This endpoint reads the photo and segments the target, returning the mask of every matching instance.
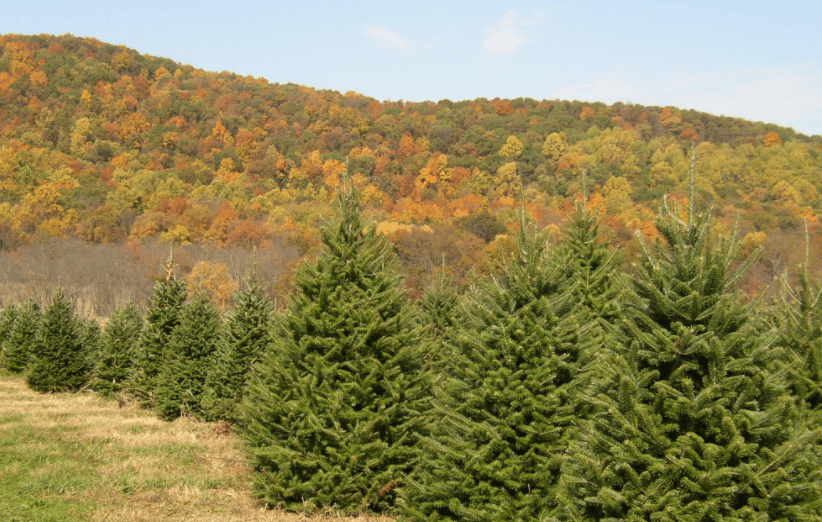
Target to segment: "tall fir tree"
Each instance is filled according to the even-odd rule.
[[[0,369],[7,369],[6,354],[9,344],[10,335],[15,321],[19,313],[19,309],[13,304],[5,307],[0,314]]]
[[[157,378],[161,370],[165,365],[165,351],[174,330],[180,322],[180,313],[187,296],[185,284],[174,277],[173,269],[175,264],[171,255],[166,268],[167,272],[165,279],[155,283],[154,292],[147,310],[145,327],[141,335],[138,352],[135,362],[135,369],[132,380],[129,384],[129,391],[146,405],[153,406]]]
[[[92,388],[103,396],[109,398],[116,398],[123,391],[127,381],[131,378],[133,371],[133,366],[139,345],[140,336],[144,323],[139,309],[133,302],[129,302],[126,306],[116,311],[111,317],[102,335],[100,351],[98,355],[93,375]]]
[[[32,359],[32,354],[42,320],[40,308],[36,301],[31,300],[20,307],[12,324],[6,340],[3,367],[10,372],[17,374],[25,373]]]
[[[563,277],[574,287],[573,294],[589,313],[592,317],[611,322],[619,316],[617,301],[619,293],[617,263],[615,259],[615,251],[610,250],[601,230],[598,215],[587,207],[587,201],[577,202],[574,213],[569,215],[564,225],[564,239],[558,251],[559,262],[563,268]]]
[[[435,432],[423,442],[426,454],[408,488],[404,491],[403,510],[413,520],[469,520],[476,521],[535,520],[546,517],[553,507],[553,488],[559,478],[560,456],[573,435],[577,419],[585,414],[578,409],[577,388],[584,386],[586,371],[594,351],[591,323],[586,324],[572,293],[563,288],[560,268],[553,264],[548,252],[546,237],[531,230],[523,220],[518,238],[517,256],[505,264],[501,277],[480,286],[467,310],[467,320],[455,337],[455,344],[444,384],[436,393],[437,399],[431,417]]]
[[[35,391],[48,392],[78,391],[88,382],[90,375],[88,348],[85,343],[87,339],[83,326],[75,315],[73,304],[67,299],[62,290],[57,290],[43,315],[42,323],[35,341],[31,365],[26,377],[27,384]]]
[[[396,492],[420,455],[417,444],[425,428],[423,421],[430,394],[426,356],[421,351],[421,335],[411,305],[406,301],[396,262],[384,238],[376,234],[376,226],[363,224],[358,193],[347,185],[337,193],[337,216],[321,230],[324,251],[315,262],[302,264],[296,272],[296,293],[290,297],[290,307],[275,331],[273,347],[255,370],[247,392],[241,431],[256,471],[254,485],[257,494],[271,504],[298,511],[335,506],[347,512],[390,509],[394,502]]]
[[[809,272],[810,264],[809,240],[806,221],[806,250],[805,261],[799,268],[798,283],[795,287],[789,284],[785,276],[782,281],[782,291],[777,302],[775,318],[780,331],[780,346],[787,351],[786,368],[791,377],[791,390],[812,412],[818,412],[815,416],[815,423],[822,423],[822,284],[813,278]]]
[[[238,407],[244,397],[252,366],[258,362],[265,351],[270,348],[272,324],[274,313],[273,305],[262,292],[259,280],[252,274],[247,278],[245,289],[238,291],[234,297],[235,306],[230,312],[224,336],[217,352],[214,363],[209,370],[203,400],[203,406],[209,419],[233,422],[237,421]]]
[[[205,413],[202,402],[208,369],[212,364],[222,333],[222,319],[216,307],[210,298],[203,294],[199,294],[190,302],[184,305],[180,314],[179,324],[172,333],[164,359],[164,364],[156,380],[155,393],[155,407],[159,417],[166,420],[172,420],[183,415],[188,415],[198,418],[205,418]]]
[[[746,304],[735,287],[751,260],[732,270],[739,245],[733,240],[709,238],[709,214],[694,215],[692,196],[688,219],[681,218],[677,209],[664,206],[656,223],[662,238],[651,248],[645,245],[631,287],[625,290],[624,318],[613,330],[615,345],[600,368],[601,374],[590,390],[590,402],[598,412],[571,447],[563,469],[558,519],[587,521],[615,520],[680,521],[749,520],[812,520],[820,517],[819,432],[806,428],[780,375],[770,369],[780,354],[774,345],[775,332],[763,331],[755,306]]]

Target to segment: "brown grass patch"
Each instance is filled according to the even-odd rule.
[[[94,521],[150,522],[161,521],[243,522],[295,522],[312,521],[391,522],[389,517],[337,517],[331,512],[320,515],[293,514],[270,510],[250,495],[252,476],[238,441],[225,426],[182,419],[169,423],[159,420],[150,412],[104,400],[93,394],[38,394],[28,389],[19,377],[0,376],[0,437],[20,455],[36,455],[43,460],[27,470],[16,462],[8,462],[0,470],[0,477],[14,477],[18,484],[46,484],[41,497],[57,498],[81,511],[87,509]],[[26,513],[39,520],[32,507]]]

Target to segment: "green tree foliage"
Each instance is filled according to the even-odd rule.
[[[246,288],[236,293],[234,297],[235,306],[229,316],[225,334],[215,358],[214,363],[209,370],[207,378],[203,404],[209,418],[236,422],[238,407],[244,397],[252,366],[259,361],[263,353],[270,347],[272,322],[274,315],[273,304],[262,294],[260,282],[252,276],[246,280]]]
[[[499,280],[482,285],[467,308],[467,321],[455,340],[455,347],[446,378],[430,416],[437,429],[425,442],[426,456],[405,494],[404,510],[413,520],[534,520],[546,517],[553,503],[553,488],[559,477],[560,455],[573,437],[575,423],[584,413],[578,409],[576,388],[583,384],[586,362],[591,354],[591,328],[575,310],[573,295],[563,290],[560,269],[551,262],[544,235],[534,234],[523,222],[519,236],[517,256],[507,262]]]
[[[396,490],[419,457],[418,440],[425,429],[422,415],[429,401],[429,377],[412,307],[404,298],[403,285],[387,244],[372,226],[363,225],[357,191],[344,189],[338,193],[338,215],[322,229],[324,251],[316,262],[301,265],[296,274],[296,293],[292,295],[289,309],[275,332],[272,350],[256,368],[244,406],[243,435],[256,471],[254,487],[257,494],[271,504],[297,510],[335,506],[346,511],[383,510],[393,506]]]
[[[14,305],[8,305],[0,313],[0,368],[7,369],[6,354],[9,344],[9,338],[15,321],[19,313],[19,309]]]
[[[165,351],[174,330],[180,322],[180,315],[183,304],[187,296],[185,284],[173,277],[172,268],[170,260],[167,279],[156,282],[153,295],[146,314],[146,325],[141,335],[138,358],[133,380],[130,386],[131,390],[148,404],[153,404],[157,377],[165,364]]]
[[[113,398],[118,396],[124,389],[125,384],[132,377],[134,360],[139,346],[140,334],[144,325],[143,319],[137,306],[131,302],[112,315],[103,333],[101,345],[94,371],[94,378],[91,387],[105,397]]]
[[[657,520],[661,521],[756,520],[808,520],[820,517],[819,433],[807,430],[781,377],[770,369],[781,352],[773,346],[775,333],[764,331],[755,307],[744,304],[734,287],[751,261],[732,271],[738,247],[735,241],[708,237],[709,214],[684,219],[665,205],[656,223],[664,240],[645,248],[624,305],[624,319],[614,333],[617,342],[600,367],[601,373],[587,400],[598,410],[593,420],[581,433],[581,439],[570,447],[560,494],[561,516],[576,520]]]
[[[442,275],[433,282],[422,296],[421,305],[422,310],[421,319],[422,324],[428,327],[436,336],[443,336],[450,330],[461,324],[465,317],[458,293],[454,290],[453,283],[446,277]]]
[[[78,318],[81,334],[81,341],[84,347],[84,352],[86,359],[87,366],[93,370],[96,366],[99,359],[102,342],[102,330],[98,321],[91,318]]]
[[[41,327],[35,340],[31,366],[26,377],[27,384],[35,391],[46,392],[78,391],[88,382],[91,369],[86,346],[84,342],[89,338],[85,334],[83,324],[76,318],[72,304],[65,296],[62,290],[58,290],[44,313]]]
[[[31,361],[32,354],[42,320],[39,304],[32,300],[22,305],[17,313],[7,338],[4,343],[5,348],[3,362],[3,367],[11,373],[24,373]]]
[[[486,210],[484,210],[477,214],[464,217],[458,220],[458,226],[482,239],[487,243],[492,241],[497,235],[509,233],[508,228],[495,216],[491,214]]]
[[[807,253],[805,263],[800,267],[798,284],[795,288],[789,284],[786,277],[782,281],[782,292],[776,306],[775,314],[781,335],[780,344],[788,353],[789,357],[785,365],[791,376],[791,386],[793,393],[806,403],[809,408],[818,411],[822,406],[822,285],[809,274],[809,257]],[[822,422],[818,417],[815,422]]]
[[[184,305],[181,311],[179,324],[172,333],[155,389],[155,406],[159,417],[169,421],[182,415],[189,415],[199,418],[205,417],[202,402],[207,373],[217,349],[222,331],[222,319],[215,305],[207,295],[197,295],[191,302]]]
[[[564,227],[564,240],[558,252],[560,264],[563,268],[563,277],[574,287],[573,294],[577,299],[593,317],[609,321],[615,320],[618,315],[617,298],[619,291],[617,265],[614,252],[608,248],[608,244],[604,241],[597,214],[589,210],[584,202],[577,205],[574,213],[568,217]]]
[[[452,281],[444,275],[444,269],[443,274],[432,283],[423,295],[420,304],[421,309],[420,322],[422,326],[428,333],[429,350],[431,354],[431,361],[435,368],[442,368],[449,364],[453,337],[465,323],[466,314],[459,295],[454,288]]]

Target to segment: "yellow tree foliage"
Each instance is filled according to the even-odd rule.
[[[425,167],[421,170],[415,181],[414,199],[418,201],[422,199],[424,189],[429,188],[438,188],[439,184],[449,181],[451,177],[451,169],[448,168],[448,159],[447,155],[439,153],[435,153],[429,159]]]
[[[91,134],[92,123],[88,118],[84,117],[77,120],[74,125],[70,137],[70,143],[72,152],[77,153],[83,153],[89,145],[89,138]]]
[[[555,163],[558,162],[560,157],[565,153],[565,149],[567,145],[565,133],[560,134],[553,132],[545,138],[545,143],[542,144],[542,155]]]
[[[499,196],[509,196],[516,197],[519,195],[521,182],[516,162],[512,161],[504,164],[497,170],[496,175],[493,180],[493,184],[496,191]]]
[[[742,254],[747,257],[754,253],[758,249],[764,245],[767,239],[765,231],[749,232],[742,240],[741,249]]]
[[[631,198],[632,188],[627,178],[621,177],[612,177],[607,180],[602,189],[602,192],[605,197],[605,204],[609,212],[614,213],[624,212],[633,206]]]
[[[779,145],[782,145],[782,140],[776,132],[771,131],[765,134],[763,141],[763,145],[766,147],[771,147]]]
[[[160,234],[160,240],[164,242],[168,242],[181,245],[191,243],[191,234],[187,227],[181,224],[177,224],[168,229],[167,231]]]
[[[524,149],[523,143],[514,135],[508,137],[505,144],[501,148],[498,154],[506,159],[513,160],[520,157]]]
[[[776,200],[799,204],[803,201],[802,197],[796,189],[791,184],[784,180],[781,180],[772,187],[771,192],[772,197]]]
[[[232,297],[239,287],[238,283],[231,277],[228,265],[224,263],[212,263],[205,261],[200,261],[194,265],[191,272],[185,279],[189,295],[194,295],[204,292],[215,300],[221,311],[225,310]]]

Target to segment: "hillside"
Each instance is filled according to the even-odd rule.
[[[201,70],[94,40],[72,37],[2,35],[0,39],[0,245],[6,253],[57,239],[77,238],[87,245],[130,242],[134,252],[153,241],[198,244],[237,249],[285,249],[283,267],[317,248],[316,227],[345,171],[351,173],[374,217],[394,242],[412,286],[424,286],[432,269],[444,263],[459,283],[473,266],[482,269],[501,247],[492,238],[514,224],[513,213],[522,200],[538,225],[556,227],[580,195],[585,172],[592,204],[598,204],[618,244],[629,244],[635,230],[654,236],[652,219],[664,194],[684,197],[692,152],[695,148],[699,205],[714,207],[719,231],[731,231],[738,216],[747,251],[762,245],[770,247],[750,277],[749,290],[756,291],[789,266],[800,255],[803,218],[815,229],[822,206],[822,136],[807,137],[783,127],[668,107],[530,99],[421,102],[381,101],[363,96]]]

